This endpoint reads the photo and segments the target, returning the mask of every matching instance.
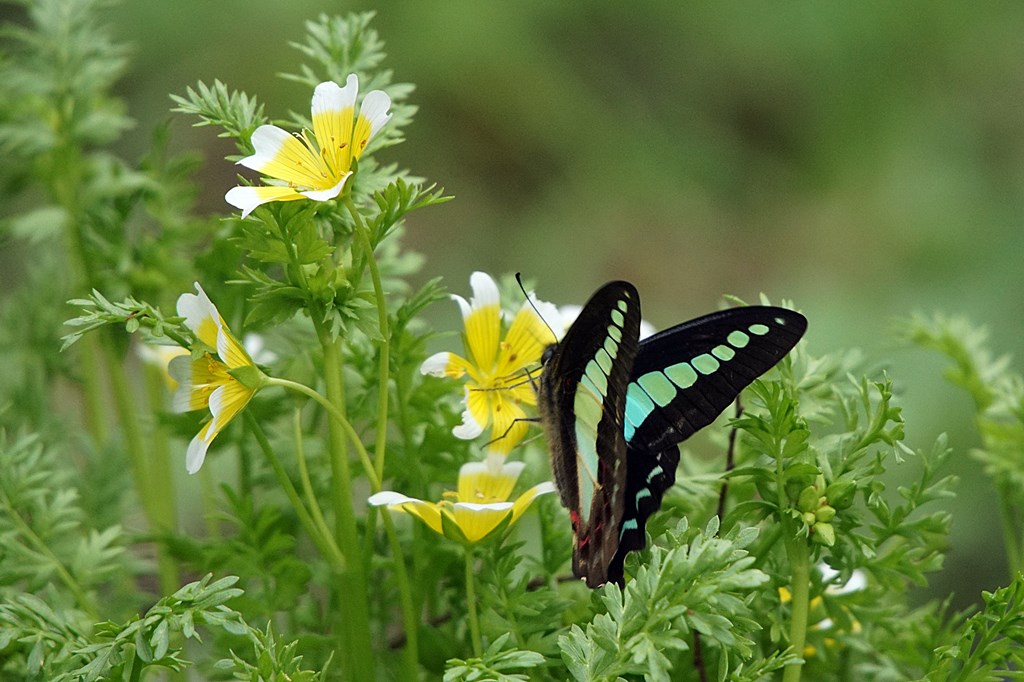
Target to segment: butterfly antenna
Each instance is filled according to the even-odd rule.
[[[527,302],[551,333],[552,338],[558,339],[559,337],[551,327],[548,322],[541,313],[533,301],[530,295],[525,288],[520,272],[515,272],[515,278]]]

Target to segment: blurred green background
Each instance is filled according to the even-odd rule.
[[[968,399],[941,379],[942,359],[898,344],[895,333],[912,311],[963,314],[990,327],[994,349],[1022,356],[1024,312],[1024,3],[1003,2],[968,5],[953,2],[771,3],[710,3],[396,2],[350,4],[311,0],[228,2],[181,0],[173,3],[135,1],[117,5],[108,17],[135,52],[122,89],[139,124],[122,142],[125,155],[140,156],[155,126],[172,118],[176,148],[203,150],[201,212],[226,213],[222,194],[234,184],[234,170],[222,160],[234,147],[182,116],[170,114],[168,94],[215,78],[260,97],[272,117],[307,109],[310,92],[275,75],[296,68],[299,55],[286,44],[303,36],[303,21],[318,14],[373,9],[397,79],[418,85],[412,101],[421,108],[406,143],[382,155],[443,186],[457,201],[415,215],[405,243],[428,257],[422,277],[444,275],[449,289],[466,294],[470,271],[523,272],[547,301],[578,302],[611,277],[631,279],[643,294],[646,317],[661,328],[717,307],[721,294],[792,299],[811,321],[808,341],[814,354],[857,346],[896,378],[908,421],[908,444],[927,449],[939,431],[950,431],[962,478],[949,563],[933,586],[968,600],[1007,581],[996,516],[986,482],[966,453],[976,443]]]

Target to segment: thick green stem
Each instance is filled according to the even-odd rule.
[[[370,634],[367,580],[360,554],[360,545],[353,504],[351,479],[346,442],[347,431],[342,424],[347,424],[347,420],[329,420],[329,436],[328,443],[332,473],[332,501],[336,519],[336,536],[340,547],[347,560],[346,585],[337,592],[344,595],[344,612],[343,619],[348,637],[348,659],[350,663],[351,679],[369,682],[375,679],[375,666]],[[327,400],[343,418],[344,416],[344,388],[341,359],[341,341],[332,338],[323,325],[315,322],[324,353],[324,370]]]
[[[790,628],[789,639],[793,652],[802,658],[806,642],[809,610],[810,564],[810,555],[807,538],[798,537],[796,523],[785,507],[788,499],[785,489],[783,446],[780,441],[774,454],[776,461],[776,491],[779,506],[778,513],[785,547],[790,566],[791,578]],[[804,662],[788,664],[784,671],[783,682],[799,682]]]
[[[473,568],[473,550],[471,545],[465,545],[465,570],[466,590],[467,610],[470,629],[471,644],[474,656],[480,658],[483,652],[481,636],[477,610],[477,601],[475,589],[475,578]]]
[[[809,548],[806,540],[795,536],[794,528],[786,528],[786,549],[790,564],[792,582],[791,587],[792,599],[791,604],[790,643],[794,652],[802,657],[806,642],[809,608],[810,569]],[[803,663],[787,665],[782,682],[798,682],[801,676]],[[785,526],[794,526],[791,521],[782,523]]]
[[[1024,556],[1021,549],[1020,527],[1017,518],[1016,506],[1011,502],[1012,496],[1005,486],[997,484],[998,500],[1004,543],[1010,575],[1015,575],[1020,572],[1024,563]]]

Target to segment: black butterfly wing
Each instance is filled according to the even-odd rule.
[[[617,553],[608,567],[608,579],[622,583],[624,555],[645,545],[645,526],[647,518],[659,508],[665,491],[674,484],[679,457],[677,444],[715,420],[745,387],[780,361],[800,341],[808,322],[798,313],[780,307],[750,306],[712,313],[678,325],[642,341],[633,365],[627,391],[625,418],[628,469]]]
[[[639,297],[634,287],[626,282],[612,282],[601,288],[587,303],[561,342],[547,349],[539,383],[538,406],[547,433],[553,471],[563,506],[569,509],[574,533],[573,570],[575,575],[586,579],[588,586],[595,587],[607,581],[606,571],[616,555],[627,482],[626,444],[624,415],[627,387],[638,346],[640,314]]]

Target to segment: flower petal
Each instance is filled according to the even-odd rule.
[[[172,398],[172,410],[176,412],[186,412],[206,408],[209,402],[209,397],[219,379],[211,370],[211,359],[207,354],[195,361],[189,356],[179,356],[172,359],[168,366],[169,375],[177,382],[178,387]]]
[[[186,469],[189,474],[194,474],[198,472],[204,462],[210,444],[217,434],[212,429],[212,422],[207,422],[189,444],[186,455]]]
[[[242,344],[238,341],[230,331],[222,318],[218,328],[217,349],[218,355],[227,367],[232,369],[243,366],[253,366],[254,363]]]
[[[230,378],[212,392],[209,398],[209,408],[213,418],[210,428],[215,435],[224,429],[227,425],[246,405],[256,392],[246,387],[236,380]]]
[[[344,89],[332,81],[321,82],[315,89],[311,105],[313,131],[322,156],[336,176],[348,172],[351,166],[352,154],[352,137],[355,103],[358,90],[358,77],[354,74],[349,74]]]
[[[290,201],[304,198],[302,194],[290,187],[274,186],[237,186],[228,191],[225,196],[225,201],[231,205],[242,210],[242,218],[246,217],[259,206],[266,203],[277,201]]]
[[[390,509],[412,514],[421,520],[437,533],[443,534],[441,515],[437,505],[413,498],[391,491],[382,491],[372,496],[368,499],[369,504],[376,506],[386,506]]]
[[[362,103],[359,116],[356,122],[352,136],[352,142],[354,158],[358,159],[362,154],[370,140],[391,117],[388,111],[391,104],[391,98],[384,92],[377,89],[368,93]]]
[[[515,523],[519,518],[529,507],[538,496],[545,494],[549,494],[558,491],[552,482],[548,481],[534,486],[525,492],[515,501],[513,512],[512,523]]]
[[[522,369],[538,363],[547,346],[558,341],[545,321],[533,309],[528,303],[524,303],[516,315],[505,337],[497,363],[496,375],[500,377],[518,377]],[[558,324],[557,317],[554,322]]]
[[[196,336],[203,343],[212,348],[217,348],[217,341],[220,324],[220,314],[199,283],[194,283],[197,294],[183,294],[178,298],[176,307],[178,315],[185,318],[185,324]]]
[[[490,373],[493,369],[498,350],[501,327],[500,301],[497,286],[492,278],[485,273],[475,271],[470,278],[474,294],[470,301],[469,314],[464,316],[465,332],[465,343],[474,365],[485,373]]]
[[[421,374],[440,377],[459,378],[463,376],[470,368],[469,363],[463,358],[454,353],[446,352],[441,352],[435,354],[428,358],[422,363],[420,368]]]
[[[485,504],[464,503],[460,502],[452,505],[451,516],[465,536],[466,540],[472,544],[485,538],[498,528],[513,512],[513,504],[508,502]]]
[[[500,390],[490,391],[491,401],[490,405],[492,422],[491,431],[492,440],[488,445],[488,450],[503,454],[507,454],[517,445],[521,442],[528,432],[528,427],[523,409],[508,397],[508,391]]]
[[[255,130],[251,139],[254,150],[254,154],[239,161],[238,164],[257,171],[264,175],[282,180],[297,187],[311,189],[323,189],[335,185],[336,179],[320,156],[306,144],[304,140],[276,126],[270,125],[262,125]]]
[[[480,429],[475,431],[475,435],[466,436],[455,433],[457,437],[468,440],[477,437],[491,421],[493,395],[495,391],[480,389],[474,387],[466,386],[464,390],[464,399],[468,408],[463,414],[463,422],[462,426],[466,429]]]
[[[453,428],[452,433],[458,438],[464,440],[471,440],[476,438],[483,432],[484,426],[477,422],[470,411],[467,410],[462,413],[462,423]]]
[[[340,180],[333,186],[327,189],[319,190],[302,191],[300,194],[305,197],[315,201],[327,201],[336,197],[340,194],[347,181],[353,172],[349,171],[342,175]]]
[[[462,466],[459,471],[457,496],[459,501],[465,503],[487,504],[507,501],[525,465],[523,462],[513,462],[507,463],[496,472],[485,462],[470,462]]]

